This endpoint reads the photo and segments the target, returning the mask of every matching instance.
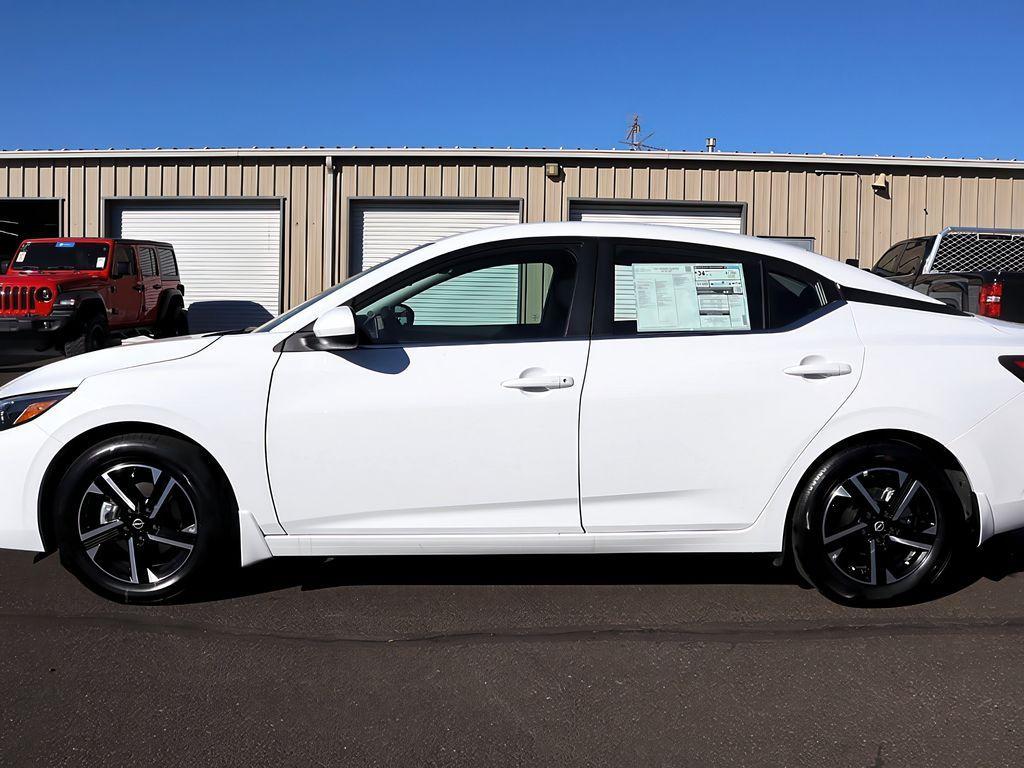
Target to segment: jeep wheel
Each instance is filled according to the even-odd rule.
[[[179,304],[170,308],[160,322],[156,330],[156,338],[162,338],[180,336],[184,336],[189,334],[188,316],[186,310]]]
[[[108,334],[108,328],[105,319],[98,315],[92,315],[84,320],[78,328],[78,334],[68,339],[65,343],[63,349],[65,356],[69,357],[104,348],[107,342]]]

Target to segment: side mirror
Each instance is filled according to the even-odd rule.
[[[111,271],[111,279],[120,279],[128,275],[129,271],[125,269],[126,265],[121,262],[114,261]]]
[[[859,260],[855,258],[849,258],[845,260],[845,264],[855,267],[860,267]]]
[[[6,274],[10,264],[10,260],[0,260],[0,274]]]
[[[328,351],[337,351],[353,349],[357,347],[356,319],[351,307],[344,305],[330,310],[323,314],[314,322],[313,333],[318,343],[319,348]]]

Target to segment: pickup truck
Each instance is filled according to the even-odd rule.
[[[1024,230],[948,227],[936,235],[909,239],[897,243],[882,255],[871,271],[970,313],[1015,322],[1024,322]]]
[[[9,264],[0,264],[0,354],[55,351],[71,356],[102,348],[114,337],[146,333],[160,337],[188,334],[184,295],[173,247],[168,243],[102,238],[42,238],[22,241]]]

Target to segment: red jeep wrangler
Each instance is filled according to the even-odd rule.
[[[127,336],[146,331],[159,337],[187,334],[188,330],[181,283],[173,247],[167,243],[90,238],[52,238],[23,240],[0,279],[0,352],[59,350],[69,356],[105,347],[111,335]]]

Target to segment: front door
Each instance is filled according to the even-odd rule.
[[[603,255],[599,266],[595,328],[581,413],[581,501],[583,526],[587,532],[616,531],[724,530],[744,528],[754,521],[797,456],[851,394],[860,375],[863,351],[849,310],[815,274],[789,264],[744,253],[682,245],[662,246],[623,244]]]
[[[587,336],[591,290],[582,289],[594,265],[578,244],[548,243],[508,250],[483,249],[417,267],[352,302],[360,329],[360,347],[350,351],[284,351],[274,372],[268,409],[267,452],[272,490],[280,522],[289,534],[418,533],[580,533],[577,454],[578,416],[589,342]]]

